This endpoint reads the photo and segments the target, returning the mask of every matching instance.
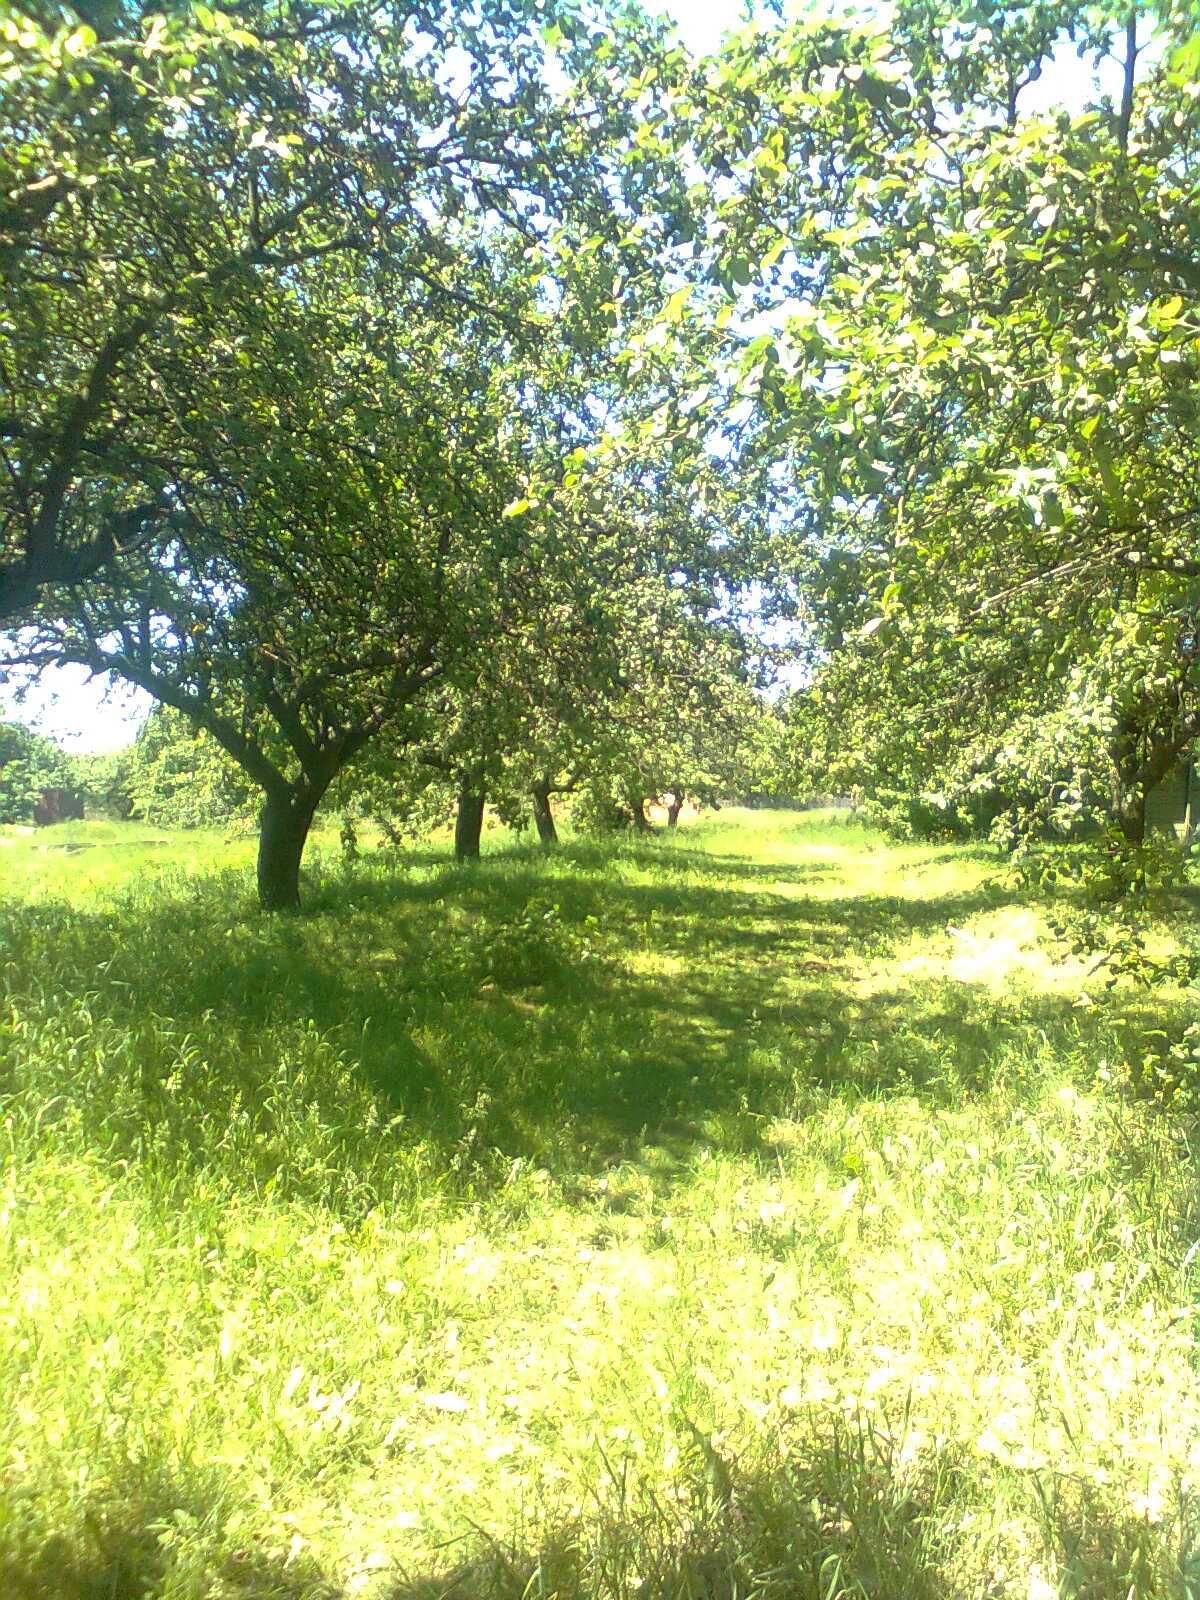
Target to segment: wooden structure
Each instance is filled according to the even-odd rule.
[[[1160,831],[1172,830],[1181,837],[1189,839],[1200,826],[1200,779],[1195,752],[1191,752],[1162,782],[1149,792],[1146,798],[1146,822],[1149,830]]]

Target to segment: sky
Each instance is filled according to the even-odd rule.
[[[10,719],[33,725],[71,750],[99,753],[116,749],[130,742],[152,702],[138,690],[115,689],[77,667],[50,670],[19,699],[12,686],[0,682],[0,720]],[[738,28],[744,14],[744,0],[646,0],[649,7],[672,16],[684,41],[697,55],[717,50],[725,33]],[[1091,76],[1089,67],[1070,54],[1064,52],[1025,93],[1021,106],[1028,113],[1081,103]],[[1116,63],[1107,62],[1101,75],[1111,92],[1120,73]]]
[[[737,27],[743,13],[743,0],[664,0],[659,4],[652,4],[651,8],[671,15],[688,46],[696,53],[709,53],[717,49],[724,33]]]

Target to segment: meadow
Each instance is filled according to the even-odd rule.
[[[568,841],[550,856],[493,837],[477,868],[453,868],[442,841],[342,864],[331,836],[316,841],[302,917],[264,918],[252,902],[252,840],[91,823],[0,836],[0,1589],[3,1600],[757,1600],[1118,1600],[1200,1596],[1200,1247],[1194,1123],[1136,1090],[1136,1066],[1180,999],[1096,988],[982,848],[896,845],[842,814],[725,811],[647,841]]]

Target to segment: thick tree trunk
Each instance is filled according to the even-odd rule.
[[[1132,845],[1144,844],[1149,825],[1148,806],[1150,794],[1167,778],[1183,759],[1195,737],[1194,723],[1189,717],[1170,735],[1153,744],[1147,739],[1126,742],[1119,747],[1122,760],[1119,766],[1120,788],[1117,809],[1117,821],[1126,841]]]
[[[299,909],[299,876],[301,860],[319,797],[298,798],[289,794],[269,795],[261,812],[257,875],[259,897],[262,908],[269,911],[293,911]]]
[[[455,857],[460,862],[479,860],[485,797],[482,788],[463,787],[458,794],[455,830]]]
[[[685,792],[679,788],[675,788],[669,791],[671,798],[667,814],[668,826],[673,828],[678,825],[679,818],[685,799]]]
[[[547,848],[554,846],[559,842],[551,805],[549,784],[534,785],[532,793],[534,819],[540,841]]]
[[[637,832],[649,834],[653,832],[652,826],[646,814],[644,798],[640,796],[631,795],[629,801],[630,811],[634,828]]]

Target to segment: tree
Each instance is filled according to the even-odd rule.
[[[16,724],[0,723],[0,823],[28,823],[33,820],[35,807],[42,790],[69,787],[71,783],[70,759],[53,741]]]
[[[306,264],[386,253],[402,260],[404,280],[453,315],[471,306],[474,253],[457,256],[451,222],[469,216],[525,248],[531,275],[562,264],[557,290],[568,336],[576,333],[574,277],[582,282],[587,314],[620,300],[629,280],[648,276],[645,248],[663,213],[642,221],[648,191],[670,213],[679,185],[644,143],[614,164],[613,144],[650,116],[662,97],[660,30],[632,18],[610,34],[586,7],[544,7],[490,0],[470,9],[435,1],[305,5],[248,0],[230,13],[204,6],[164,13],[146,1],[57,7],[32,0],[3,23],[4,137],[0,142],[0,275],[7,310],[0,327],[0,619],[21,619],[35,600],[69,610],[72,587],[119,566],[122,552],[158,545],[178,531],[181,487],[192,464],[177,455],[176,414],[188,404],[194,372],[220,367],[245,333],[237,319],[259,296],[284,294]],[[638,82],[637,114],[622,91]]]
[[[601,515],[595,484],[579,505],[566,496],[544,508],[540,534],[529,531],[539,558],[528,576],[527,603],[519,626],[490,640],[486,653],[465,659],[440,679],[423,702],[421,732],[408,723],[399,741],[385,735],[375,746],[362,774],[341,798],[360,813],[400,819],[456,810],[456,853],[462,861],[476,857],[485,799],[510,826],[524,826],[531,808],[543,844],[555,843],[554,798],[611,782],[618,771],[630,782],[652,746],[677,776],[685,771],[698,782],[699,758],[680,755],[685,742],[716,753],[732,738],[733,708],[725,703],[736,666],[736,641],[728,630],[692,613],[686,589],[662,571],[686,556],[675,518],[643,491],[607,482],[608,502]],[[694,538],[703,518],[687,518],[687,538]],[[744,715],[752,699],[747,692],[737,709]]]
[[[583,777],[584,811],[599,826],[631,826],[640,833],[651,830],[645,806],[668,797],[668,822],[677,821],[686,796],[710,805],[751,788],[756,736],[764,713],[747,666],[744,641],[730,629],[678,613],[661,617],[658,626],[644,637],[627,667],[627,691],[614,708],[606,738]]]
[[[96,754],[75,755],[70,759],[71,786],[82,798],[87,816],[106,816],[126,821],[134,812],[134,800],[131,791],[132,773],[135,763],[131,746],[122,749]]]
[[[457,656],[480,650],[487,635],[502,630],[521,590],[522,541],[502,510],[515,485],[501,476],[488,357],[496,348],[479,324],[453,332],[413,303],[402,325],[325,262],[318,278],[244,316],[248,330],[207,384],[197,383],[178,423],[180,448],[196,465],[181,497],[182,529],[169,546],[123,561],[121,582],[80,585],[71,617],[46,619],[19,650],[31,659],[74,660],[136,684],[213,736],[263,795],[258,890],[268,909],[297,904],[299,863],[315,810],[333,779],[383,727],[394,721]]]
[[[833,762],[891,804],[979,794],[1003,772],[1009,790],[1042,721],[1072,706],[1089,792],[1107,797],[1132,848],[1142,837],[1145,792],[1200,730],[1200,685],[1196,680],[1197,358],[1200,114],[1190,85],[1199,50],[1182,20],[1164,18],[1152,53],[1147,19],[1064,4],[980,11],[923,3],[900,6],[892,24],[796,26],[742,46],[718,69],[714,92],[737,81],[746,115],[713,128],[713,150],[729,169],[727,256],[753,263],[756,304],[776,307],[777,328],[738,354],[760,376],[754,447],[786,477],[796,501],[794,561],[814,631],[819,670],[809,709],[824,708]],[[1022,97],[1053,55],[1071,42],[1092,61],[1110,52],[1123,68],[1115,98],[1096,91],[1082,113],[1025,114]],[[1039,818],[1065,774],[1023,762],[1026,784],[1042,783]]]
[[[109,803],[129,814],[163,826],[186,828],[222,826],[254,815],[259,794],[240,767],[211,736],[184,715],[163,705],[152,710],[130,749],[121,753],[119,784],[111,785]]]
[[[645,250],[675,226],[662,211],[639,217],[650,184],[671,201],[671,166],[628,138],[666,91],[657,29],[636,20],[598,40],[574,7],[543,34],[521,10],[492,4],[462,18],[454,7],[422,9],[417,36],[382,27],[376,10],[304,13],[293,33],[266,42],[289,63],[280,92],[294,117],[245,144],[245,106],[228,85],[192,106],[202,148],[190,150],[192,113],[158,136],[182,139],[197,182],[181,182],[181,239],[259,238],[271,219],[304,218],[303,242],[221,271],[218,292],[156,310],[158,338],[121,401],[148,452],[78,449],[71,461],[97,460],[96,477],[69,472],[81,518],[92,516],[96,482],[120,497],[150,464],[163,510],[157,535],[45,598],[35,637],[13,653],[30,661],[72,660],[128,678],[208,731],[264,793],[258,887],[265,907],[295,906],[301,853],[314,812],[332,781],[383,728],[420,723],[419,702],[432,682],[459,673],[520,624],[533,571],[547,560],[520,519],[537,502],[523,433],[511,424],[544,372],[562,360],[593,372],[645,295],[658,295]],[[19,422],[13,482],[47,485],[68,425]],[[102,357],[115,335],[102,323],[70,337],[62,368],[74,383],[76,343],[104,368],[103,402],[118,405]],[[310,194],[309,143],[333,163]],[[29,398],[37,352],[21,347]],[[559,73],[547,86],[547,50],[555,50]],[[34,445],[53,441],[41,467]],[[624,90],[640,82],[636,108]]]

